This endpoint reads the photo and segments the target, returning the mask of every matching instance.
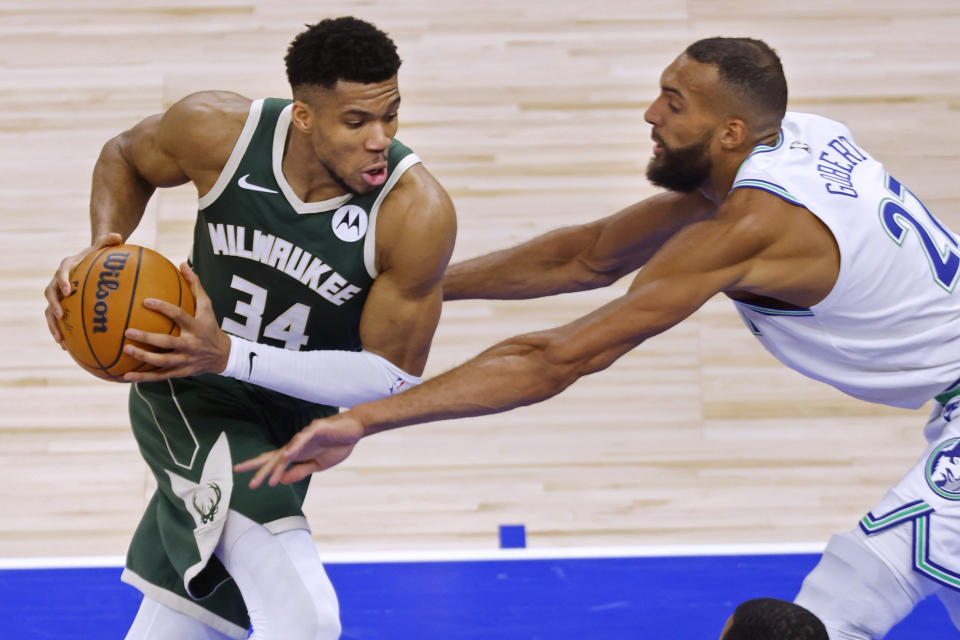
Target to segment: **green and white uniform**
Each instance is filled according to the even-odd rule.
[[[210,192],[200,198],[191,260],[223,330],[252,341],[294,350],[360,350],[359,323],[366,297],[377,274],[374,259],[376,220],[380,204],[405,171],[420,161],[411,150],[395,140],[388,151],[388,177],[383,185],[364,195],[347,195],[320,202],[302,203],[284,178],[281,164],[290,123],[290,100],[266,99],[254,101],[232,154]],[[235,480],[231,465],[282,445],[313,419],[337,413],[336,407],[315,404],[244,382],[213,375],[132,385],[130,396],[131,424],[141,452],[159,483],[133,539],[122,578],[151,598],[236,638],[245,637],[250,622],[239,591],[214,553],[228,510],[239,512],[275,533],[308,527],[301,508],[309,480],[290,486],[247,488],[247,477]]]

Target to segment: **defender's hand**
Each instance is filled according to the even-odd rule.
[[[56,322],[64,317],[60,301],[70,294],[72,287],[69,279],[70,273],[76,265],[91,253],[107,246],[119,245],[123,243],[123,237],[118,233],[108,233],[99,237],[88,247],[77,254],[63,259],[53,277],[43,292],[48,304],[44,313],[50,333],[56,342],[65,350],[64,338],[61,334]]]
[[[297,482],[314,472],[327,469],[338,464],[348,457],[356,444],[364,435],[363,424],[349,412],[327,418],[315,420],[293,437],[288,444],[280,449],[264,453],[254,458],[235,465],[234,470],[240,472],[258,470],[249,484],[250,488],[258,488],[267,478],[269,487],[280,483],[289,484]]]
[[[199,279],[187,264],[183,263],[179,269],[190,286],[196,302],[196,309],[194,317],[177,306],[164,301],[148,298],[143,303],[146,308],[159,312],[177,324],[179,328],[179,336],[147,332],[131,328],[126,330],[125,335],[128,339],[163,349],[163,352],[152,352],[127,343],[123,352],[158,369],[146,372],[130,372],[124,375],[124,382],[142,382],[220,372],[226,367],[231,345],[229,337],[218,326],[210,300],[200,284]]]

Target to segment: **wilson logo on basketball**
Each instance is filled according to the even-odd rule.
[[[175,265],[157,252],[141,246],[128,244],[105,247],[89,253],[70,272],[71,292],[61,302],[64,314],[58,325],[69,353],[80,366],[94,375],[107,380],[121,381],[127,371],[150,371],[153,367],[123,352],[124,346],[130,341],[124,333],[128,327],[151,333],[179,335],[179,326],[161,313],[144,307],[143,302],[146,298],[160,299],[179,307],[192,316],[195,310],[195,301],[189,285]],[[151,350],[157,349],[145,343],[137,343],[140,347]]]
[[[107,314],[109,309],[108,298],[113,291],[119,288],[120,284],[119,280],[120,272],[125,268],[130,252],[112,252],[105,257],[103,268],[99,274],[95,296],[97,301],[93,304],[92,332],[97,333],[107,332]]]

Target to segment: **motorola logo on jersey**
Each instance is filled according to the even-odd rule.
[[[364,236],[366,232],[368,223],[367,214],[362,208],[355,205],[345,205],[336,210],[332,217],[332,229],[338,238],[345,242],[355,242]]]
[[[950,500],[960,500],[960,438],[951,438],[940,444],[929,457],[926,464],[926,479],[931,489],[939,495]]]

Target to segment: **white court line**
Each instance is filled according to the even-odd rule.
[[[528,548],[514,549],[471,549],[320,552],[322,561],[328,564],[506,560],[620,558],[677,557],[752,555],[766,555],[817,554],[822,553],[826,543],[767,543],[761,544],[649,545],[641,546]],[[105,567],[122,567],[124,560],[122,556],[0,558],[0,569],[88,568]]]

